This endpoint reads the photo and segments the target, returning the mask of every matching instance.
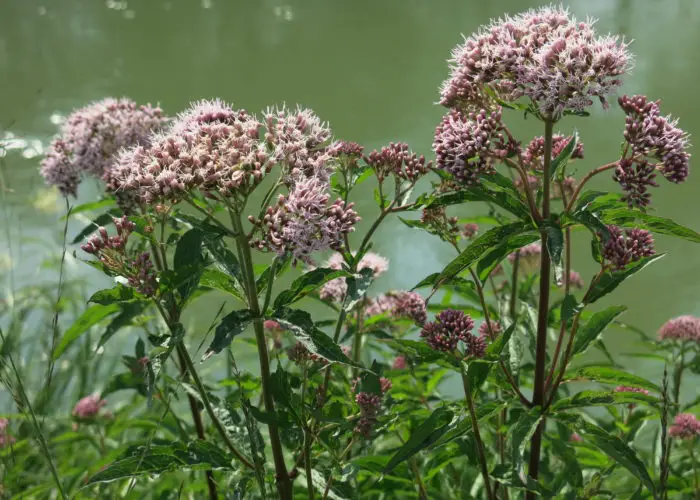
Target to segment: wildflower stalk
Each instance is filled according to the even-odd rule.
[[[570,289],[571,257],[571,235],[570,228],[565,228],[565,249],[564,292],[565,296],[568,296]],[[545,390],[549,387],[557,366],[557,364],[566,331],[566,325],[567,321],[562,320],[558,337],[554,353],[552,357],[552,362],[547,379],[545,383]],[[564,192],[563,186],[561,191]],[[566,205],[566,201],[564,198],[564,202]]]
[[[668,437],[669,398],[668,389],[668,373],[667,366],[665,363],[662,382],[662,408],[660,420],[661,420],[661,454],[659,466],[659,486],[658,491],[659,499],[663,500],[667,498],[666,485],[669,473],[670,443]]]
[[[244,286],[252,316],[261,373],[262,395],[266,410],[271,415],[275,414],[275,406],[271,391],[269,355],[264,333],[263,320],[258,299],[258,292],[254,274],[251,252],[250,247],[242,226],[240,213],[229,209],[233,231],[236,236],[236,240],[244,281]],[[292,498],[292,486],[286,466],[278,426],[272,420],[268,425],[269,434],[275,467],[278,492],[282,500],[288,500]]]
[[[488,470],[488,466],[484,446],[479,429],[478,422],[474,407],[469,381],[463,369],[461,373],[465,397],[471,420],[478,454],[478,458],[481,471],[483,477],[486,494],[488,499],[493,499],[495,498],[492,492]]]
[[[535,367],[533,397],[532,404],[544,410],[545,398],[545,385],[546,351],[550,282],[550,269],[551,265],[548,248],[547,233],[542,229],[541,234],[540,280],[536,345]],[[549,117],[545,122],[543,174],[542,218],[546,220],[550,214],[550,169],[552,157],[553,120]],[[542,439],[545,423],[544,418],[538,426],[533,436],[530,451],[530,457],[528,473],[533,480],[537,480],[538,476]],[[529,500],[534,499],[534,493],[528,491],[525,498]]]
[[[36,438],[42,450],[42,452],[49,465],[52,477],[60,495],[63,500],[69,499],[64,490],[50,451],[48,445],[39,425],[35,412],[25,390],[21,375],[14,362],[13,356],[7,352],[7,358],[8,358],[16,379],[21,398],[30,415]],[[2,330],[0,327],[0,339],[4,344],[6,340]]]

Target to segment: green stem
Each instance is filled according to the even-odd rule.
[[[548,248],[547,233],[542,229],[541,236],[540,281],[536,346],[534,383],[533,392],[533,405],[544,408],[545,398],[545,384],[548,316],[550,284],[550,258]],[[552,156],[553,128],[554,123],[551,118],[545,120],[543,179],[542,217],[545,221],[550,215],[550,171]],[[531,478],[536,481],[538,477],[539,470],[541,446],[545,423],[544,418],[538,426],[533,436],[531,446],[528,473]],[[527,492],[526,500],[534,500],[535,496],[534,492]]]
[[[484,446],[479,429],[477,417],[474,408],[470,385],[468,379],[463,370],[461,374],[467,405],[472,423],[480,467],[484,482],[484,485],[488,499],[493,499],[495,498],[492,492],[488,470],[488,466]]]
[[[8,352],[7,356],[17,381],[17,386],[20,392],[20,396],[29,412],[36,437],[42,450],[43,454],[47,461],[53,478],[59,493],[62,499],[67,500],[68,498],[64,490],[54,463],[47,443],[39,425],[37,418],[30,401],[25,391],[21,376],[16,366],[12,355]],[[5,345],[6,340],[1,328],[0,329],[0,338]]]
[[[700,500],[700,477],[698,469],[698,462],[695,456],[694,450],[696,438],[688,440],[689,456],[691,460],[693,471],[694,495],[696,500]]]
[[[253,323],[261,373],[262,391],[263,399],[267,413],[271,415],[275,415],[275,407],[271,389],[271,379],[269,357],[257,291],[250,248],[243,229],[239,213],[229,210],[230,216],[242,266],[242,270],[245,281],[245,287],[250,309],[253,317]],[[286,466],[278,425],[272,421],[268,425],[269,434],[275,466],[277,487],[279,495],[282,500],[290,500],[293,494],[292,486]]]

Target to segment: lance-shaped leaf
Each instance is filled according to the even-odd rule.
[[[550,177],[553,181],[557,176],[557,175],[569,161],[578,144],[578,132],[575,130],[573,135],[566,145],[552,162],[550,169]]]
[[[658,403],[659,399],[652,396],[637,392],[622,391],[618,392],[585,390],[570,397],[564,398],[559,400],[551,407],[551,411],[556,412],[575,408],[579,408],[593,406],[606,406],[618,404],[641,404],[654,405]]]
[[[330,362],[334,362],[358,367],[362,367],[350,359],[344,354],[340,346],[333,341],[330,337],[316,327],[313,322],[310,315],[305,311],[294,309],[282,309],[274,312],[273,319],[276,321],[284,328],[290,331],[310,352],[319,356]]]
[[[247,327],[253,319],[252,311],[246,309],[241,310],[236,310],[224,316],[216,328],[214,337],[203,358],[204,361],[214,354],[219,353],[230,345],[234,337],[242,333]]]
[[[610,293],[629,277],[640,271],[650,264],[664,257],[665,254],[656,254],[642,259],[627,266],[624,270],[611,272],[607,271],[595,282],[590,290],[586,294],[583,301],[587,304],[591,304]]]
[[[635,210],[627,208],[616,208],[616,209],[601,211],[600,216],[601,220],[607,224],[612,224],[624,227],[629,227],[645,229],[655,233],[679,237],[696,243],[700,243],[700,234],[693,230],[670,219],[651,215]]]
[[[364,268],[359,271],[357,275],[352,275],[346,279],[347,287],[347,293],[342,307],[347,311],[352,310],[357,303],[365,296],[373,280],[374,272],[371,268]]]
[[[565,373],[562,380],[566,382],[586,380],[615,385],[621,385],[646,389],[660,392],[659,386],[648,380],[639,376],[607,366],[587,366],[570,370]]]
[[[318,268],[306,273],[294,280],[288,289],[280,293],[276,298],[274,302],[274,308],[278,309],[288,305],[301,299],[316,289],[322,286],[329,281],[340,278],[344,278],[352,275],[348,271],[326,268]]]
[[[204,257],[202,251],[203,233],[197,229],[191,229],[181,236],[177,244],[174,259],[174,268],[175,276],[174,280],[178,285],[178,290],[183,301],[187,300],[197,287],[203,270]]]
[[[495,248],[488,252],[478,261],[477,268],[477,273],[482,283],[486,281],[491,272],[495,269],[502,260],[515,251],[523,247],[540,239],[539,235],[535,233],[527,233],[525,234],[517,234],[509,237],[503,242]]]
[[[429,446],[436,441],[449,430],[454,414],[451,410],[441,407],[436,410],[412,432],[409,438],[394,454],[384,469],[385,474],[391,472],[398,465]]]
[[[431,208],[460,204],[473,201],[478,201],[495,204],[515,215],[519,218],[529,220],[530,216],[529,210],[520,198],[520,196],[504,190],[498,192],[483,185],[489,182],[484,178],[481,185],[476,186],[436,196],[426,201],[424,207]]]
[[[101,290],[92,295],[88,301],[89,302],[105,305],[116,303],[131,301],[138,298],[143,298],[143,296],[135,292],[135,290],[122,284],[117,284],[114,288]]]
[[[121,310],[120,304],[114,304],[105,305],[96,304],[86,309],[83,313],[69,328],[64,334],[60,342],[54,351],[53,355],[53,359],[58,359],[68,346],[95,325],[107,317]]]
[[[576,333],[572,354],[574,355],[581,354],[587,350],[591,343],[597,339],[607,326],[622,314],[628,308],[624,306],[612,306],[595,313]]]

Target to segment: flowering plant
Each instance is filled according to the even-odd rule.
[[[700,373],[700,318],[685,315],[662,325],[657,340],[644,339],[665,373],[659,381],[625,371],[609,356],[602,334],[613,327],[631,336],[635,329],[619,321],[624,305],[597,308],[597,302],[658,258],[653,232],[700,243],[699,233],[648,211],[657,174],[676,184],[688,177],[688,135],[645,96],[619,97],[625,116],[620,157],[597,168],[585,168],[583,144],[575,131],[554,132],[564,115],[586,116],[596,100],[606,107],[632,65],[627,43],[614,36],[598,36],[592,22],[575,21],[565,10],[547,7],[500,19],[471,36],[454,50],[439,102],[448,109],[434,132],[434,163],[399,142],[365,154],[361,145],[335,139],[327,124],[308,109],[271,108],[257,116],[218,100],[198,102],[170,120],[159,109],[111,99],[77,111],[69,118],[42,165],[42,174],[68,197],[86,173],[105,179],[105,197],[96,206],[109,209],[76,237],[90,265],[115,279],[115,286],[92,294],[87,308],[50,353],[57,360],[79,347],[90,330],[101,331],[100,347],[126,325],[140,328],[134,355],[123,358],[127,369],[75,405],[76,433],[103,428],[97,461],[81,469],[54,468],[51,447],[41,438],[58,495],[117,495],[119,490],[167,495],[176,490],[218,498],[226,491],[236,498],[497,498],[524,497],[591,498],[606,494],[638,498],[691,497],[698,489],[698,401],[682,400],[683,375]],[[385,220],[398,215],[407,226],[425,231],[455,251],[455,258],[440,271],[421,279],[412,290],[377,291],[375,281],[391,263],[372,251],[372,238]],[[216,292],[229,298],[211,326],[196,324],[208,346],[201,353],[183,315]],[[589,231],[597,272],[585,278],[571,268],[573,230]],[[542,122],[543,134],[524,143],[514,137],[505,120],[513,110]],[[374,181],[377,214],[359,214],[351,201],[357,185]],[[623,194],[584,190],[589,179],[608,171],[620,185]],[[460,219],[461,208],[482,202],[489,215]],[[595,347],[608,356],[608,363],[589,364],[583,354]],[[134,399],[118,408],[109,401],[120,390],[134,391]],[[226,377],[202,376],[201,369],[218,362],[225,367]],[[254,345],[258,367],[243,369],[245,348]],[[464,396],[451,397],[442,390],[457,380]],[[72,208],[73,213],[95,209],[94,203]],[[133,414],[150,425],[129,426]],[[11,478],[24,488],[29,480],[18,474]],[[575,179],[572,164],[586,174]]]

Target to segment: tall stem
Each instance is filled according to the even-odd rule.
[[[231,211],[230,214],[241,262],[247,297],[252,315],[261,373],[263,401],[268,414],[274,415],[275,407],[270,387],[270,371],[269,356],[264,331],[257,291],[250,248],[243,229],[239,213]],[[270,439],[275,467],[278,492],[281,499],[288,500],[292,499],[292,486],[286,466],[278,426],[272,420],[268,425]]]
[[[479,430],[477,417],[474,408],[469,382],[467,377],[462,370],[462,378],[465,396],[470,416],[479,458],[481,472],[483,477],[486,493],[488,499],[494,499],[495,498],[492,492],[488,471],[488,467],[483,442]]]
[[[546,232],[542,229],[541,234],[540,285],[539,294],[534,383],[533,398],[533,405],[543,408],[545,401],[545,387],[546,351],[550,282],[550,258],[548,249]],[[548,118],[545,122],[543,176],[543,189],[542,212],[543,219],[547,219],[550,214],[550,171],[552,151],[553,121]],[[528,474],[535,481],[538,477],[542,439],[545,424],[543,418],[533,436],[530,451],[530,456]],[[534,493],[528,492],[525,499],[534,500]]]

